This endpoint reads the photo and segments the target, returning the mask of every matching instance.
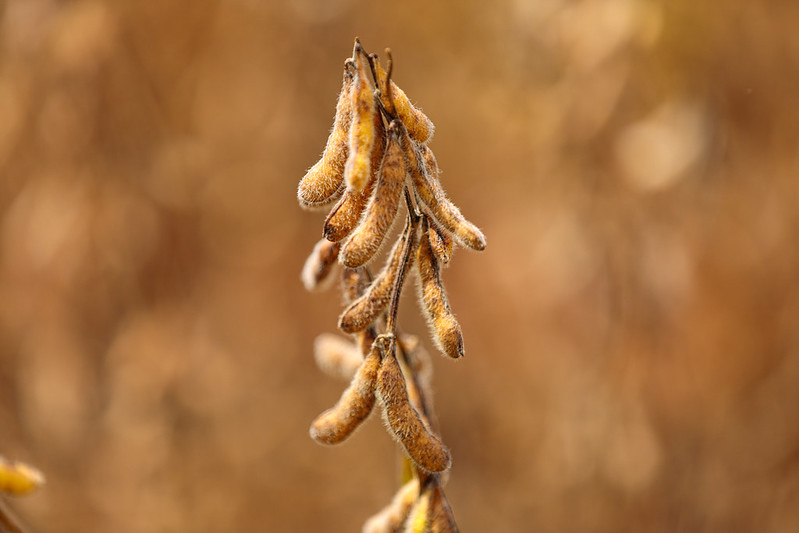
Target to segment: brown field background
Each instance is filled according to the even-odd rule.
[[[457,363],[435,356],[436,411],[455,462],[446,491],[463,532],[799,532],[799,175],[799,3],[794,1],[592,0],[411,1],[387,3],[350,0],[141,2],[6,0],[0,6],[0,454],[37,465],[49,480],[37,494],[4,502],[35,532],[99,532],[358,531],[363,521],[389,501],[396,485],[396,450],[377,416],[340,448],[318,447],[306,434],[312,418],[335,402],[344,386],[315,369],[311,348],[316,334],[333,331],[342,304],[336,291],[308,294],[299,282],[299,270],[321,231],[323,215],[300,210],[295,199],[296,184],[324,147],[340,85],[341,67],[357,34],[370,52],[393,48],[396,80],[436,123],[435,149],[449,195],[488,236],[486,253],[458,252],[444,275],[453,307],[464,328],[467,356]],[[430,342],[411,293],[403,300],[400,325]]]

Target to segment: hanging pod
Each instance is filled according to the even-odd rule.
[[[401,237],[394,245],[390,253],[386,264],[362,296],[354,301],[344,310],[339,319],[338,326],[341,330],[347,333],[352,333],[362,330],[372,324],[384,310],[391,300],[392,293],[401,265],[403,249],[407,240],[411,239],[413,247],[416,237],[415,228],[409,223],[403,232]]]
[[[349,143],[352,112],[352,92],[354,83],[354,64],[351,58],[345,61],[342,87],[337,103],[334,124],[321,159],[310,169],[302,179],[298,187],[298,199],[301,206],[305,208],[316,208],[328,205],[337,199],[343,191],[344,171],[349,154]]]
[[[343,245],[340,255],[340,262],[347,267],[354,268],[364,265],[375,255],[396,217],[405,182],[406,171],[405,160],[399,143],[400,125],[399,121],[391,121],[388,130],[388,143],[383,158],[374,192],[365,211],[364,215],[358,226]]]
[[[356,41],[354,54],[355,68],[355,76],[351,93],[352,123],[349,133],[349,154],[346,161],[344,175],[347,188],[356,191],[362,190],[369,179],[372,166],[373,146],[377,139],[376,124],[379,120],[382,125],[382,118],[379,113],[365,67],[365,62],[359,42]]]
[[[437,221],[443,229],[448,230],[461,245],[477,251],[484,251],[486,244],[485,237],[479,229],[462,215],[460,211],[447,197],[438,179],[439,171],[435,156],[428,146],[415,143],[406,135],[400,138],[407,161],[407,166],[416,194],[429,212]]]
[[[324,223],[323,234],[328,240],[336,242],[344,239],[357,227],[374,191],[375,184],[385,149],[386,136],[384,125],[381,116],[377,112],[373,118],[376,139],[371,149],[371,156],[369,160],[370,170],[365,184],[358,189],[347,187],[337,204],[333,207]]]
[[[414,140],[422,143],[431,141],[434,131],[434,124],[422,111],[411,103],[405,92],[389,79],[391,74],[393,61],[390,50],[386,49],[389,60],[389,72],[387,73],[374,55],[372,61],[378,81],[383,105],[400,119],[407,128],[409,133]]]
[[[459,531],[454,519],[452,511],[440,485],[437,480],[431,479],[429,484],[423,489],[421,494],[412,507],[406,520],[403,533],[455,533]]]
[[[463,356],[465,352],[461,327],[451,310],[449,304],[440,274],[440,267],[428,239],[422,239],[418,248],[416,262],[418,277],[417,285],[420,304],[429,324],[434,341],[441,352],[452,358],[458,358]],[[423,235],[427,228],[426,217],[423,226]]]
[[[374,347],[367,357],[366,357],[353,378],[349,387],[345,390],[337,404],[332,408],[326,411],[314,420],[310,429],[310,435],[317,442],[330,445],[342,442],[364,421],[371,411],[375,400],[376,377],[380,366],[381,351]]]
[[[452,465],[449,451],[439,438],[426,425],[417,411],[410,403],[403,375],[394,353],[394,341],[389,335],[379,336],[375,343],[381,351],[382,361],[378,375],[377,393],[384,408],[384,417],[393,434],[417,466],[428,472],[439,472],[447,470]]]

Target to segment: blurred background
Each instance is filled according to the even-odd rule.
[[[324,148],[340,86],[342,64],[358,34],[369,52],[393,48],[396,81],[438,126],[433,143],[448,194],[488,237],[486,253],[458,252],[443,277],[464,330],[467,356],[456,363],[434,356],[437,413],[455,464],[446,490],[462,531],[609,532],[799,532],[799,71],[799,3],[791,1],[593,0],[412,1],[385,3],[350,0],[210,0],[145,2],[5,0],[0,7],[0,453],[43,469],[49,484],[33,496],[7,502],[34,532],[358,531],[364,520],[388,502],[396,487],[396,450],[377,416],[340,448],[318,447],[307,435],[310,420],[335,402],[345,385],[318,372],[311,356],[314,336],[334,330],[341,303],[337,290],[307,294],[298,279],[301,266],[320,235],[324,214],[302,211],[296,203],[296,184]],[[412,293],[402,303],[400,326],[429,340]]]

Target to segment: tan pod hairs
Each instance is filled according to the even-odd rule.
[[[450,308],[441,278],[438,262],[433,252],[428,239],[421,239],[417,252],[418,290],[421,307],[428,320],[434,339],[439,349],[446,355],[452,358],[459,358],[465,354],[461,328]]]
[[[428,221],[428,227],[427,236],[434,254],[441,265],[448,265],[452,257],[454,242],[451,234],[441,228],[432,216]]]
[[[376,139],[375,127],[376,123],[375,117],[380,115],[377,111],[373,91],[369,81],[365,66],[365,60],[360,51],[360,45],[356,43],[355,62],[356,70],[352,95],[352,122],[349,138],[349,155],[346,162],[344,175],[348,188],[357,191],[362,190],[368,181],[371,168],[372,149]]]
[[[375,388],[376,378],[380,364],[381,352],[374,347],[367,357],[366,357],[353,378],[350,385],[344,392],[336,405],[323,413],[312,423],[310,434],[313,439],[322,444],[337,444],[346,439],[366,418],[372,410],[375,399]]]
[[[485,250],[486,244],[485,237],[479,229],[465,218],[457,207],[448,199],[441,186],[438,177],[439,171],[433,152],[426,145],[416,145],[415,149],[406,151],[410,158],[419,161],[410,170],[415,189],[419,197],[442,227],[454,235],[459,244],[477,251]]]
[[[355,269],[343,268],[341,278],[341,289],[343,298],[345,303],[350,303],[362,296],[368,284],[368,279],[363,269]]]
[[[372,324],[379,315],[384,311],[390,300],[400,265],[402,250],[407,239],[415,239],[415,234],[411,234],[412,227],[408,226],[394,246],[384,267],[363,295],[348,306],[340,316],[338,326],[341,330],[347,333],[352,333],[362,330]]]
[[[388,110],[394,109],[397,117],[403,122],[412,138],[416,141],[423,143],[431,141],[434,131],[434,124],[423,112],[412,104],[404,91],[391,81],[390,92],[387,83],[388,75],[376,59],[373,63],[375,67],[379,82],[383,104]]]
[[[431,483],[426,486],[410,511],[402,533],[449,533],[458,531],[449,505],[439,483],[435,480],[431,480]]]
[[[392,121],[388,129],[388,146],[382,161],[375,189],[361,222],[343,246],[341,251],[340,258],[341,263],[347,267],[354,268],[364,265],[375,255],[392,224],[396,216],[404,188],[406,171],[405,162],[399,143],[399,125],[398,121]]]
[[[376,113],[375,126],[376,140],[372,148],[371,169],[366,185],[360,191],[347,188],[339,201],[330,212],[324,224],[323,234],[328,240],[339,241],[347,237],[357,226],[370,200],[373,193],[385,147],[385,129],[380,115]]]
[[[348,236],[356,227],[370,199],[374,184],[372,180],[363,190],[357,191],[347,189],[341,198],[328,215],[324,223],[323,232],[325,238],[333,242],[337,242],[342,240]]]
[[[352,109],[352,93],[354,73],[353,59],[345,60],[342,89],[337,104],[333,128],[328,138],[326,146],[321,158],[306,174],[302,179],[298,187],[298,199],[301,206],[307,208],[324,207],[337,199],[343,189],[344,171],[349,154],[349,143]]]
[[[386,336],[380,336],[375,343],[382,352],[383,360],[379,370],[377,392],[383,405],[385,418],[394,435],[417,466],[428,472],[439,472],[449,469],[451,462],[450,452],[439,438],[430,431],[417,412],[410,403],[404,377],[393,352],[393,342]]]

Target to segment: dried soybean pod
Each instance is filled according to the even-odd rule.
[[[20,462],[8,462],[0,456],[0,491],[12,495],[25,495],[35,490],[44,484],[44,477],[39,470],[24,463]]]
[[[329,241],[323,237],[315,246],[305,263],[301,275],[301,279],[306,289],[310,291],[322,288],[327,280],[329,279],[329,275],[335,264],[339,254],[340,244]]]
[[[349,132],[351,123],[352,107],[352,92],[354,77],[354,61],[350,58],[345,61],[342,87],[336,108],[336,113],[332,130],[328,138],[325,149],[321,158],[306,174],[302,179],[298,187],[298,199],[301,206],[305,208],[323,207],[336,200],[343,190],[344,173],[345,165],[349,155]]]
[[[363,295],[351,303],[342,313],[339,319],[338,326],[341,330],[347,333],[354,333],[368,327],[383,311],[391,300],[392,290],[400,268],[403,246],[408,239],[415,239],[414,227],[408,222],[400,238],[395,244],[384,267]]]
[[[404,533],[457,533],[459,530],[455,522],[454,517],[448,502],[438,482],[433,480],[423,491],[411,509],[405,524]]]
[[[454,515],[443,491],[439,483],[434,484],[429,515],[430,529],[431,533],[457,533],[459,530],[454,519]]]
[[[357,344],[363,357],[368,356],[372,345],[377,337],[376,329],[373,326],[358,332],[355,336]]]
[[[360,43],[356,41],[355,50],[355,75],[351,94],[352,118],[352,123],[349,133],[349,154],[346,162],[344,174],[348,189],[358,191],[364,188],[370,176],[372,150],[376,135],[375,126],[375,116],[379,116],[376,107],[375,98],[367,75]]]
[[[449,468],[451,464],[449,451],[439,438],[430,431],[418,412],[410,403],[406,388],[405,380],[394,352],[395,347],[391,336],[385,335],[378,338],[375,343],[383,354],[377,381],[377,394],[384,408],[384,416],[391,431],[418,467],[429,472],[440,472]]]
[[[318,335],[314,343],[314,357],[318,367],[327,374],[333,377],[351,380],[363,362],[364,358],[360,347],[349,340],[333,334],[325,333]]]
[[[437,422],[432,411],[432,366],[428,355],[415,336],[410,336],[416,340],[410,344],[407,340],[408,335],[401,335],[398,339],[398,346],[400,350],[398,358],[403,373],[406,377],[408,395],[412,404],[420,413],[424,414],[426,421],[431,429],[437,429]]]
[[[341,277],[342,291],[345,302],[351,303],[361,297],[366,287],[367,278],[365,269],[345,268]],[[365,326],[355,334],[356,343],[362,359],[368,355],[377,336],[374,326],[370,327]]]
[[[404,484],[395,495],[390,503],[379,512],[367,520],[362,529],[362,533],[393,533],[399,531],[406,519],[414,503],[419,495],[419,482],[418,478],[413,478],[412,480]]]
[[[310,428],[310,434],[313,439],[322,444],[336,444],[341,442],[345,439],[364,421],[371,411],[375,400],[376,377],[380,366],[381,351],[374,345],[372,350],[364,360],[352,380],[350,385],[343,393],[338,403],[315,419]]]
[[[423,492],[416,501],[410,510],[402,533],[429,533],[428,522],[428,517],[430,505],[431,494],[428,492]]]
[[[373,183],[369,183],[363,190],[357,191],[347,189],[341,198],[328,215],[325,221],[323,231],[325,238],[333,242],[337,242],[342,240],[348,236],[356,227],[368,203],[373,190]]]
[[[428,229],[427,236],[434,254],[441,265],[448,265],[451,259],[453,248],[453,239],[451,234],[439,227],[433,218],[428,220]]]
[[[408,169],[417,195],[426,206],[430,213],[443,228],[453,234],[458,243],[466,247],[479,251],[485,250],[486,241],[482,232],[462,215],[459,210],[446,196],[440,184],[438,177],[439,171],[433,152],[427,146],[413,143],[406,135],[402,140],[403,147],[408,163]]]
[[[351,303],[363,295],[367,285],[368,279],[367,272],[363,269],[355,269],[345,268],[342,277],[342,292],[346,303]],[[374,326],[362,329],[355,334],[356,342],[357,346],[362,358],[367,357],[377,336]]]
[[[347,188],[344,192],[342,197],[329,214],[325,222],[323,233],[328,240],[336,242],[346,238],[357,226],[367,206],[372,195],[379,171],[381,161],[384,156],[386,135],[382,119],[379,113],[375,113],[375,121],[374,126],[376,138],[372,150],[372,154],[370,159],[371,171],[370,177],[365,187],[358,191]]]
[[[356,269],[344,268],[342,276],[342,291],[345,302],[350,303],[359,298],[363,295],[369,280],[365,269]],[[377,336],[374,326],[363,328],[355,334],[356,342],[362,358],[367,357]]]
[[[341,289],[345,302],[350,303],[362,296],[367,286],[369,281],[363,269],[354,269],[344,268],[341,277]]]
[[[464,356],[464,349],[461,328],[450,308],[440,276],[440,267],[427,239],[422,239],[417,250],[418,289],[421,306],[430,326],[434,341],[439,349],[445,354],[453,358]],[[423,233],[426,228],[426,216],[423,225]]]
[[[447,197],[440,184],[439,177],[440,171],[432,150],[427,145],[416,145],[422,155],[423,171],[421,175],[422,181],[418,185],[414,182],[421,198],[428,207],[436,220],[447,230],[452,233],[455,238],[461,245],[477,251],[483,251],[486,246],[486,239],[482,232],[462,215],[460,211]]]
[[[362,220],[341,249],[340,260],[346,267],[355,268],[363,265],[374,256],[396,217],[405,182],[406,171],[404,155],[399,144],[400,124],[396,119],[388,127],[388,144],[381,165],[375,189]]]
[[[432,138],[434,131],[434,124],[422,111],[411,103],[404,91],[395,84],[390,78],[393,62],[390,50],[386,48],[389,64],[389,72],[384,71],[376,57],[372,62],[379,82],[382,102],[385,108],[394,112],[407,128],[410,135],[414,140],[422,143],[427,142]]]

